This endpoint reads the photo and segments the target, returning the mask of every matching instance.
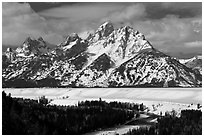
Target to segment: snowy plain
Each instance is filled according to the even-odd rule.
[[[50,99],[53,99],[53,103],[59,104],[62,103],[62,105],[73,105],[77,103],[78,101],[89,100],[98,100],[100,97],[102,100],[113,101],[131,102],[150,101],[159,101],[170,102],[187,104],[196,103],[202,103],[202,89],[200,88],[14,88],[5,88],[3,89],[7,94],[10,93],[12,97],[18,97],[36,99],[43,95]]]
[[[134,103],[142,103],[148,107],[153,113],[158,114],[162,111],[163,115],[166,111],[170,111],[175,110],[179,112],[184,109],[196,109],[198,103],[202,104],[202,88],[22,88],[18,88],[14,89],[10,88],[6,88],[2,89],[8,94],[10,92],[12,97],[28,98],[33,99],[37,99],[43,96],[51,100],[50,105],[77,105],[79,101],[92,100],[97,100],[101,99],[108,102],[115,101]],[[156,105],[156,110],[155,108]]]

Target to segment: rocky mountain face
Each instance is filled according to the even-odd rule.
[[[116,86],[123,86],[127,85],[132,86],[138,85],[139,87],[143,86],[154,87],[154,86],[158,87],[185,87],[188,85],[189,87],[201,84],[199,79],[201,79],[201,75],[200,74],[196,74],[193,70],[181,64],[176,60],[169,56],[155,49],[150,49],[152,50],[145,51],[140,53],[131,59],[124,63],[111,74],[114,75],[110,77],[111,85]]]
[[[41,38],[35,40],[28,37],[23,44],[15,50],[9,49],[6,51],[2,57],[3,63],[2,75],[3,83],[3,87],[201,87],[202,83],[202,75],[196,71],[192,64],[190,66],[181,63],[176,59],[165,54],[156,49],[146,40],[144,35],[130,27],[126,26],[116,29],[113,26],[110,22],[104,22],[95,32],[90,34],[86,39],[82,39],[75,33],[67,36],[62,43],[58,44],[54,49],[50,49],[48,43]]]
[[[17,56],[22,57],[34,56],[42,54],[47,54],[49,50],[49,47],[48,47],[46,42],[44,41],[42,37],[39,37],[36,41],[35,39],[31,39],[29,36],[24,42],[22,46],[18,47],[16,50]]]

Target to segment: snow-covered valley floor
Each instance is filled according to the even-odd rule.
[[[23,88],[25,89],[19,88],[14,89],[10,88],[6,88],[2,89],[8,94],[10,92],[12,97],[18,97],[36,99],[44,95],[47,98],[53,100],[49,104],[64,105],[77,105],[79,101],[92,100],[97,100],[100,98],[108,102],[113,101],[127,102],[134,103],[142,103],[148,107],[150,112],[151,111],[159,115],[161,111],[164,115],[164,112],[174,110],[179,111],[183,109],[195,109],[198,103],[202,104],[202,88]]]
[[[77,104],[78,101],[89,100],[89,99],[94,100],[101,98],[104,100],[111,101],[136,102],[135,103],[138,101],[159,101],[189,104],[194,103],[202,103],[202,89],[200,88],[22,88],[4,88],[6,89],[2,89],[7,93],[11,93],[12,97],[19,97],[36,99],[41,96],[45,96],[50,99],[51,99],[55,100],[51,103],[62,105],[72,105]]]
[[[197,109],[197,103],[202,104],[202,88],[34,88],[16,89],[6,88],[2,90],[8,94],[10,92],[12,97],[28,98],[33,99],[37,99],[42,96],[44,96],[50,100],[52,100],[49,104],[64,105],[77,105],[79,101],[92,100],[99,100],[99,98],[107,102],[116,101],[134,103],[142,103],[149,109],[146,109],[146,113],[148,112],[149,114],[153,113],[157,115],[165,115],[165,111],[170,113],[174,111],[179,117],[181,110],[190,109]],[[130,129],[141,127],[143,125],[136,125],[122,125],[121,126],[94,132],[89,134],[101,135],[104,134],[122,134],[126,133]]]

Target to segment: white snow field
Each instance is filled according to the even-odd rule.
[[[133,102],[138,103],[142,101],[155,101],[170,102],[186,104],[197,103],[202,103],[202,89],[200,88],[22,88],[4,88],[3,90],[7,93],[11,93],[12,98],[13,97],[19,97],[36,99],[43,95],[50,99],[53,99],[52,103],[54,104],[65,105],[74,105],[78,103],[78,101],[89,100],[97,100],[100,98],[103,100],[112,101]]]
[[[202,88],[23,88],[25,89],[18,88],[14,89],[10,88],[6,88],[2,90],[4,90],[7,94],[10,93],[12,97],[18,97],[36,99],[44,95],[47,98],[53,100],[49,104],[64,105],[77,105],[79,101],[92,100],[99,100],[99,98],[108,102],[113,101],[127,102],[134,103],[142,103],[148,107],[150,112],[152,112],[159,115],[161,111],[164,116],[164,112],[175,110],[179,112],[183,109],[196,109],[198,103],[202,104]]]

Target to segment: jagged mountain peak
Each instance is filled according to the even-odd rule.
[[[27,37],[21,46],[16,49],[16,52],[20,54],[20,53],[24,54],[25,52],[26,55],[30,55],[31,51],[36,48],[37,44],[38,46],[40,42],[30,37]]]
[[[100,26],[96,31],[94,35],[94,40],[96,41],[101,39],[110,35],[114,30],[113,24],[110,22],[106,22],[101,25]]]
[[[73,33],[66,38],[67,39],[71,42],[76,40],[79,39],[80,39],[80,38],[77,33]]]
[[[48,49],[49,49],[47,45],[50,45],[45,41],[44,41],[42,37],[37,38],[39,39],[30,38],[32,37],[27,37],[21,46],[16,49],[17,55],[18,56],[24,57],[38,55],[42,54],[46,54],[48,53]]]
[[[34,41],[37,41],[35,38],[28,36],[23,43],[30,43]]]
[[[39,44],[39,41],[33,38],[29,37],[27,37],[23,43],[23,45],[21,46],[25,47],[30,48],[28,47],[33,47]]]
[[[45,42],[43,38],[41,36],[36,40],[40,41]]]
[[[33,37],[32,39],[29,35],[25,40],[24,43],[27,42],[28,42],[32,41]]]
[[[118,29],[120,30],[124,30],[122,31],[126,30],[130,30],[134,31],[134,29],[132,27],[125,25],[126,26],[122,26]]]
[[[85,40],[79,37],[80,36],[76,33],[73,33],[65,37],[64,41],[58,45],[54,51],[52,51],[52,53],[58,56],[58,55],[61,56],[61,55],[66,56],[66,59],[68,59],[72,57],[74,57],[80,54],[86,50],[88,46],[88,44],[87,40]]]
[[[119,33],[121,35],[126,35],[126,39],[130,38],[128,36],[136,37],[137,39],[146,40],[145,36],[137,30],[136,30],[133,28],[129,26],[122,26],[124,27],[119,27],[121,28],[117,29],[117,33]]]
[[[120,65],[123,62],[134,56],[143,50],[149,49],[153,49],[153,47],[145,38],[143,34],[138,31],[134,30],[132,27],[128,26],[124,26],[114,30],[105,37],[102,36],[100,32],[104,30],[101,28],[105,28],[105,26],[110,26],[110,27],[112,31],[113,27],[111,23],[105,22],[105,23],[101,25],[92,38],[88,40],[90,44],[89,49],[88,47],[88,52],[97,55],[104,53],[107,53],[116,64],[116,65]]]
[[[13,49],[9,47],[9,48],[6,49],[6,52],[13,52]]]
[[[49,86],[54,86],[45,80],[51,80],[58,82],[54,85],[60,86],[93,87],[126,87],[124,86],[143,87],[147,86],[160,87],[176,86],[185,87],[194,87],[201,86],[202,80],[201,74],[194,71],[196,69],[200,70],[200,66],[199,68],[194,68],[195,65],[202,65],[201,60],[192,62],[188,65],[193,67],[193,69],[184,65],[183,65],[173,58],[165,54],[154,48],[142,33],[129,26],[123,26],[114,30],[113,24],[110,22],[105,22],[94,32],[90,34],[88,38],[84,39],[80,38],[77,33],[73,33],[67,36],[62,43],[50,52],[46,46],[48,43],[41,37],[36,40],[29,37],[26,40],[17,50],[16,58],[13,62],[13,55],[8,52],[7,56],[11,61],[11,65],[7,70],[6,66],[3,71],[3,78],[5,79],[5,83],[9,86],[11,81],[12,85],[13,80],[23,79],[33,81],[39,86],[48,83]],[[27,62],[22,64],[22,56]]]
[[[61,47],[68,45],[72,42],[77,42],[81,40],[82,40],[78,35],[77,33],[73,33],[65,37],[64,41],[58,45],[61,46],[63,46]]]
[[[98,31],[103,32],[104,32],[104,35],[107,36],[114,30],[113,24],[110,22],[107,21],[105,22],[101,25],[99,27],[96,32],[100,32]],[[105,34],[105,32],[106,32],[106,33]]]

